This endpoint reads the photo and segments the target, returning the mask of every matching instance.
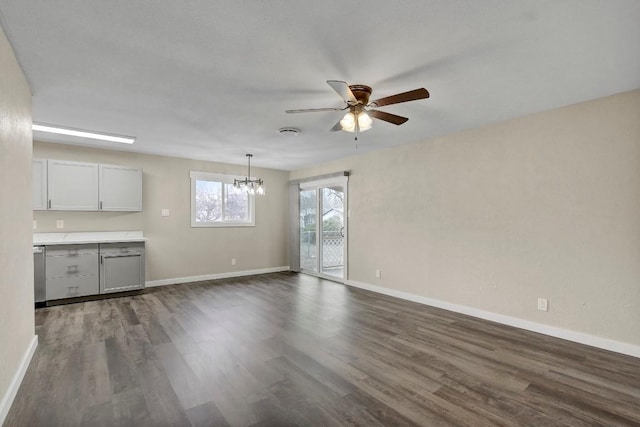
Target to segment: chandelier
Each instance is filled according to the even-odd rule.
[[[261,195],[265,194],[264,184],[262,179],[258,178],[254,179],[251,179],[251,158],[254,156],[251,154],[246,154],[248,161],[248,169],[247,176],[243,179],[234,179],[234,187],[242,191],[246,191],[248,194],[252,195],[256,194]]]

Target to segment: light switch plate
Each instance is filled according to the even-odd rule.
[[[60,229],[64,228],[64,220],[58,219],[60,220],[56,220],[56,228]]]
[[[35,220],[33,220],[33,228],[34,230],[37,229],[37,221]]]
[[[543,311],[548,311],[548,300],[545,298],[538,298],[538,310]]]
[[[170,216],[170,212],[169,209],[167,209],[163,208],[161,211],[161,216],[164,217],[168,217]]]

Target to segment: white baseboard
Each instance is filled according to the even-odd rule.
[[[289,271],[289,266],[282,266],[280,267],[276,267],[260,269],[240,271],[221,273],[205,275],[166,279],[150,281],[146,281],[145,286],[148,287],[162,286],[185,283],[221,279],[247,276],[271,273],[286,271]]]
[[[496,313],[486,311],[470,307],[430,298],[360,282],[349,280],[344,284],[355,287],[435,307],[495,322],[567,340],[623,354],[640,358],[640,346],[569,330]]]
[[[0,403],[0,426],[3,425],[18,391],[28,367],[35,352],[38,342],[38,336],[34,335],[29,346],[24,354],[7,390]]]

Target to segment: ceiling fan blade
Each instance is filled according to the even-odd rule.
[[[317,108],[315,109],[299,109],[287,110],[284,112],[289,113],[296,113],[315,112],[336,111],[341,111],[345,109],[343,108]]]
[[[397,125],[400,125],[404,123],[409,120],[408,118],[376,110],[366,110],[367,114],[372,117]]]
[[[328,80],[327,82],[342,98],[346,102],[351,102],[356,103],[358,102],[356,98],[349,87],[349,86],[345,81]]]
[[[382,107],[382,106],[400,103],[422,99],[429,98],[429,92],[425,88],[421,88],[410,91],[386,97],[376,100],[375,100],[370,103],[377,107]]]
[[[331,131],[340,131],[342,130],[342,126],[339,120],[330,130]]]

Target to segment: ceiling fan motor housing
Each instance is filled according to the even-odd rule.
[[[372,88],[368,86],[364,85],[350,85],[349,88],[358,102],[358,103],[366,106],[369,102],[369,98],[372,92]]]

